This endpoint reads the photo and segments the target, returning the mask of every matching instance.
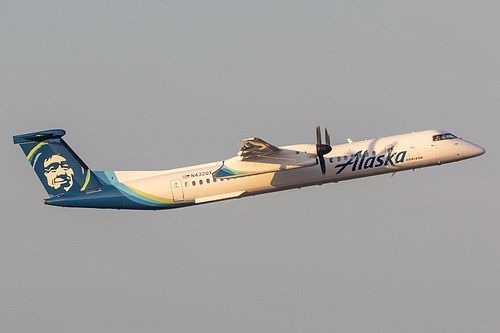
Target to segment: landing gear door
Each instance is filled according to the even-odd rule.
[[[172,180],[171,183],[171,188],[173,201],[177,202],[184,201],[184,197],[181,180]]]

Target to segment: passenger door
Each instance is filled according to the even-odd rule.
[[[184,195],[182,187],[182,183],[181,180],[172,180],[171,183],[171,188],[173,201],[179,202],[180,201],[184,201]]]

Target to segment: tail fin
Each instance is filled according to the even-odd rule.
[[[51,197],[57,195],[88,190],[95,188],[101,187],[103,184],[88,167],[67,144],[62,138],[67,133],[61,129],[48,130],[19,135],[13,137],[14,144],[19,144],[24,152],[28,160],[33,167],[35,172],[44,186],[47,192]]]

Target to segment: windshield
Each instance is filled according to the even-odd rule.
[[[441,134],[433,136],[433,141],[436,141],[445,140],[458,138],[456,136],[450,133],[444,133],[446,134]]]

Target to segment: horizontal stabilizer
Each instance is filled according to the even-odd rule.
[[[34,142],[32,141],[39,142],[44,141],[49,139],[53,139],[60,138],[66,134],[65,130],[61,129],[51,129],[53,130],[49,130],[41,131],[14,136],[13,138],[14,144],[19,144],[29,142]]]

